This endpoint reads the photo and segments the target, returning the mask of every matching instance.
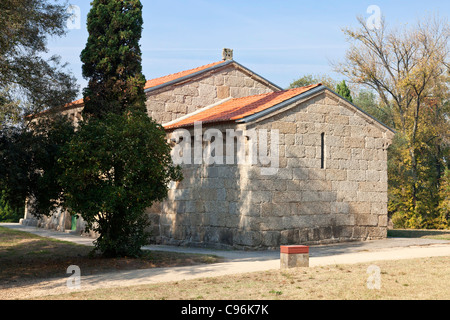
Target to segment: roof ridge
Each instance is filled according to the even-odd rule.
[[[318,84],[314,84],[306,86],[293,88],[283,90],[279,91],[265,93],[261,94],[246,96],[238,98],[233,98],[232,100],[246,99],[250,97],[254,97],[272,95],[276,95],[274,94],[280,95],[287,92],[292,91],[302,91],[307,88],[310,89],[322,85],[322,83],[316,83]]]
[[[270,95],[275,93],[280,94],[285,93],[291,91],[301,91],[307,88],[310,89],[320,86],[323,83],[314,83],[316,84],[311,84],[306,86],[294,88],[287,89],[279,91],[275,91],[271,92],[256,94],[251,96],[247,96],[239,98],[234,98],[237,99],[244,99],[250,97],[255,97],[259,96]]]
[[[189,75],[199,71],[201,71],[220,64],[227,62],[226,60],[223,60],[211,63],[201,66],[195,68],[189,69],[174,73],[159,77],[147,80],[145,84],[144,89],[147,89],[167,82],[171,80],[161,81],[156,81],[158,80],[169,79],[173,78],[173,80],[180,78],[185,75]],[[150,85],[151,82],[155,82],[155,81],[158,83]]]

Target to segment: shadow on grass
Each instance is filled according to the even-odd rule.
[[[67,277],[67,268],[72,265],[79,266],[85,275],[91,275],[119,271],[184,266],[222,262],[221,258],[212,255],[190,254],[170,252],[153,252],[145,251],[141,258],[106,258],[92,252],[93,248],[86,246],[71,243],[42,237],[23,232],[0,227],[0,288],[4,285],[18,284],[23,281]]]
[[[388,237],[409,238],[424,238],[433,239],[450,240],[450,230],[432,230],[412,229],[395,229],[391,230],[388,230]]]

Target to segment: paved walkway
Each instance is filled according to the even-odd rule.
[[[233,274],[280,269],[279,251],[250,251],[216,250],[200,248],[193,248],[153,245],[143,248],[147,250],[155,250],[214,254],[225,258],[224,263],[171,268],[161,268],[127,271],[91,276],[81,276],[82,290],[91,290],[97,288],[115,287],[148,284],[162,282],[177,281]],[[389,238],[384,240],[328,245],[310,246],[310,266],[360,263],[384,260],[408,259],[438,256],[450,256],[450,241],[425,239]],[[67,278],[36,283],[18,288],[10,288],[3,292],[3,299],[8,298],[8,293],[13,297],[17,297],[17,291],[22,292],[22,298],[27,298],[53,294],[66,293],[70,292],[66,285]],[[66,241],[87,245],[92,245],[93,239],[54,231],[22,226],[17,224],[0,224],[0,226]],[[0,299],[2,299],[2,290],[0,290]]]

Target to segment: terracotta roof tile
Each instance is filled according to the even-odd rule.
[[[144,89],[148,89],[175,80],[179,79],[183,77],[188,76],[193,74],[221,64],[227,62],[223,60],[222,61],[216,62],[209,64],[196,68],[176,73],[158,78],[153,79],[146,82]]]
[[[308,86],[282,91],[232,99],[225,102],[219,105],[194,114],[192,116],[184,118],[178,121],[168,123],[163,127],[166,129],[172,129],[191,126],[196,122],[208,123],[217,122],[235,121],[262,111],[295,97],[321,85],[320,83]]]
[[[144,89],[148,89],[183,77],[188,76],[193,74],[221,64],[227,62],[223,60],[209,64],[192,69],[188,70],[157,78],[146,81]],[[78,100],[74,101],[65,105],[64,108],[70,109],[71,108],[81,107],[84,102],[83,98]]]
[[[72,102],[65,105],[65,107],[69,108],[70,107],[77,107],[82,105],[83,103],[84,105],[84,100],[83,98]]]

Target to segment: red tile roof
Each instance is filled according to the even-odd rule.
[[[192,69],[188,70],[157,78],[146,81],[144,88],[144,90],[147,89],[179,79],[196,73],[207,69],[221,64],[227,62],[223,60],[209,64]],[[75,108],[83,106],[84,100],[80,99],[75,101],[74,101],[65,105],[64,108]]]
[[[46,110],[43,111],[35,114],[33,114],[26,116],[26,118],[31,119],[42,116],[46,114],[52,113],[58,111],[58,112],[63,111],[65,111],[82,107],[84,106],[84,99],[81,99],[74,101],[65,105],[62,107],[55,108]]]
[[[147,81],[145,85],[144,89],[148,89],[163,84],[167,83],[171,81],[179,79],[183,77],[188,76],[193,74],[207,69],[221,64],[227,62],[223,60],[221,61],[209,64],[196,68],[176,73]]]
[[[314,88],[321,86],[321,83],[308,86],[282,91],[232,99],[225,102],[219,105],[194,114],[178,121],[173,121],[163,127],[166,129],[172,129],[192,126],[195,122],[210,123],[233,121],[238,120],[257,113],[279,104],[304,93]]]
[[[83,98],[72,102],[65,105],[65,108],[75,107],[79,107],[84,104],[84,100]]]

